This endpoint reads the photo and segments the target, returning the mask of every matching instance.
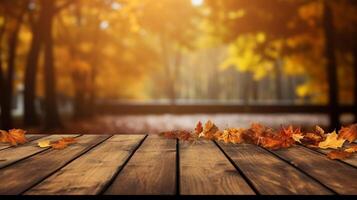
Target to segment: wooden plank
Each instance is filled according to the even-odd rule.
[[[138,194],[142,195],[145,194],[172,195],[176,193],[176,140],[171,140],[160,137],[156,135],[149,135],[140,148],[136,152],[104,194]]]
[[[180,193],[186,195],[192,195],[196,194],[200,195],[237,194],[255,194],[255,193],[240,174],[220,150],[212,141],[199,141],[194,144],[191,144],[181,141],[179,150],[180,160]]]
[[[249,179],[253,184],[260,194],[277,195],[306,194],[333,194],[328,189],[282,160],[271,154],[265,150],[257,146],[249,144],[242,144],[238,145],[230,144],[218,143],[219,145]]]
[[[357,194],[357,169],[338,161],[332,160],[321,154],[317,152],[305,148],[301,146],[297,146],[292,148],[273,151],[275,154],[291,163],[319,181],[333,190],[340,194]]]
[[[357,155],[355,152],[351,157],[341,160],[341,161],[349,164],[355,167],[357,167]],[[331,151],[333,150],[330,149],[310,149],[313,150],[317,151],[326,155],[327,154]],[[347,148],[352,145],[348,144],[346,145],[345,145]],[[308,148],[307,146],[306,148]]]
[[[5,167],[17,161],[25,158],[37,153],[47,150],[49,148],[39,148],[37,142],[43,140],[49,140],[51,141],[60,139],[63,137],[75,137],[79,135],[50,135],[52,136],[45,137],[41,139],[35,140],[31,142],[11,148],[3,149],[5,150],[0,151],[0,159],[1,157],[0,164],[0,169]]]
[[[41,138],[46,136],[48,135],[42,135],[38,134],[32,135],[33,134],[29,135],[26,135],[27,141],[30,142],[34,140],[40,139]],[[0,151],[7,148],[12,147],[12,146],[6,143],[0,143]]]
[[[109,137],[104,135],[99,136],[95,135],[85,135],[78,138],[78,143],[71,145],[66,148],[62,150],[57,150],[51,149],[40,153],[36,155],[16,163],[6,168],[0,170],[0,194],[20,194],[37,184],[57,170],[64,166],[96,145]]]
[[[106,185],[115,175],[118,171],[144,138],[146,135],[116,135],[72,162],[24,194],[35,195],[91,195],[100,193]]]

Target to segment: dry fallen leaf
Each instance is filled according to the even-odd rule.
[[[346,149],[345,148],[345,152],[347,152],[352,153],[357,152],[357,145],[352,145]]]
[[[218,128],[212,121],[208,120],[210,121],[207,121],[203,128],[203,131],[199,134],[199,138],[200,137],[210,140],[215,139],[215,133],[220,130]]]
[[[194,134],[197,135],[198,135],[203,131],[203,127],[201,121],[199,121],[196,126],[194,130]]]
[[[344,151],[338,151],[334,150],[334,151],[329,152],[327,155],[328,158],[333,159],[337,159],[341,160],[352,156],[352,153],[351,153]]]
[[[292,137],[295,142],[302,143],[301,140],[305,137],[301,134],[293,134]]]
[[[38,144],[39,147],[44,148],[51,147],[51,142],[48,140],[42,140],[44,141],[39,141]]]
[[[227,129],[222,132],[220,131],[217,132],[215,136],[219,141],[224,141],[226,143],[232,143],[236,144],[241,143],[243,142],[242,135],[242,134],[244,130],[245,129],[229,128],[231,129]]]
[[[344,127],[339,131],[338,138],[340,139],[344,139],[350,142],[350,143],[354,142],[357,138],[357,124],[353,124],[355,125],[352,125],[348,127]]]
[[[6,143],[10,143],[11,145],[15,146],[19,144],[23,144],[27,142],[26,135],[25,137],[26,131],[25,131],[21,129],[12,129],[7,132],[7,131],[0,130],[0,142]]]
[[[327,135],[325,141],[320,142],[318,146],[320,147],[318,148],[326,149],[330,148],[335,149],[341,148],[346,140],[344,139],[338,139],[338,134],[337,136],[336,131],[333,132]]]
[[[73,144],[77,142],[75,138],[69,137],[65,137],[67,138],[62,138],[62,139],[55,142],[51,144],[51,145],[53,149],[63,149],[67,147],[69,146],[67,145]]]

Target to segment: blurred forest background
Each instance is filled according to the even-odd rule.
[[[338,123],[338,107],[342,105],[351,106],[350,113],[357,113],[353,108],[357,91],[355,87],[357,78],[357,1],[351,0],[86,0],[0,0],[0,82],[1,128],[6,129],[16,126],[55,128],[62,127],[65,119],[82,119],[95,115],[97,105],[192,105],[251,105],[322,106],[330,116],[330,122],[334,125]]]

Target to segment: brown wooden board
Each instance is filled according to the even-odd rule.
[[[149,135],[146,139],[116,178],[105,193],[106,194],[150,194],[173,195],[176,191],[176,140],[173,140],[162,138],[156,135]]]
[[[189,195],[204,194],[208,195],[229,194],[255,194],[255,193],[245,180],[215,144],[211,141],[197,141],[196,143],[192,144],[185,142],[180,142],[180,149],[179,153],[180,157],[179,164],[180,162],[180,193],[184,195]]]
[[[99,136],[95,135],[85,135],[78,138],[78,143],[73,144],[62,150],[56,150],[52,149],[45,151],[21,161],[14,164],[5,168],[0,170],[0,194],[20,194],[37,184],[57,170],[64,166],[93,147],[97,144],[108,138],[110,136],[102,135]]]
[[[301,146],[294,146],[296,147],[275,151],[271,151],[274,153],[283,159],[284,159],[305,172],[333,190],[340,194],[357,194],[357,169],[348,165],[338,161],[332,160],[321,154],[315,151],[306,148]]]
[[[357,167],[357,153],[353,153],[351,157],[341,160],[341,161],[349,164],[355,167]],[[333,151],[333,149],[311,149],[314,150],[326,155],[327,154],[331,151]],[[351,145],[346,142],[345,147],[346,145],[346,149],[347,148]]]
[[[144,138],[146,135],[116,135],[101,144],[58,171],[35,187],[26,192],[25,194],[34,195],[80,195],[91,195],[100,193],[108,182],[113,178],[116,173],[123,165],[128,158],[133,152]]]
[[[51,141],[60,139],[63,137],[74,137],[79,135],[52,135],[50,136],[38,139],[28,143],[14,147],[5,149],[1,151],[0,152],[0,169],[9,165],[17,161],[28,157],[40,152],[45,151],[49,148],[42,148],[38,147],[38,141],[46,140],[50,140]]]
[[[333,194],[328,189],[304,174],[292,166],[263,149],[257,146],[249,144],[238,144],[240,145],[219,143],[218,144],[224,151],[228,155],[247,177],[259,192],[261,194],[276,194],[280,195],[301,194]]]
[[[48,135],[41,135],[37,134],[35,135],[26,135],[27,142],[31,142],[31,141],[39,139]],[[18,147],[16,146],[12,146],[6,143],[0,143],[0,151],[7,148],[12,147]]]

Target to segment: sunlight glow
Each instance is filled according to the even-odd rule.
[[[201,6],[202,6],[204,2],[204,0],[191,0],[191,2],[193,6],[198,6],[196,7]]]
[[[99,26],[101,28],[99,29],[105,30],[109,28],[109,22],[105,20],[101,22]]]
[[[119,10],[123,7],[122,6],[121,4],[117,2],[113,2],[111,5],[111,8],[114,10]]]

